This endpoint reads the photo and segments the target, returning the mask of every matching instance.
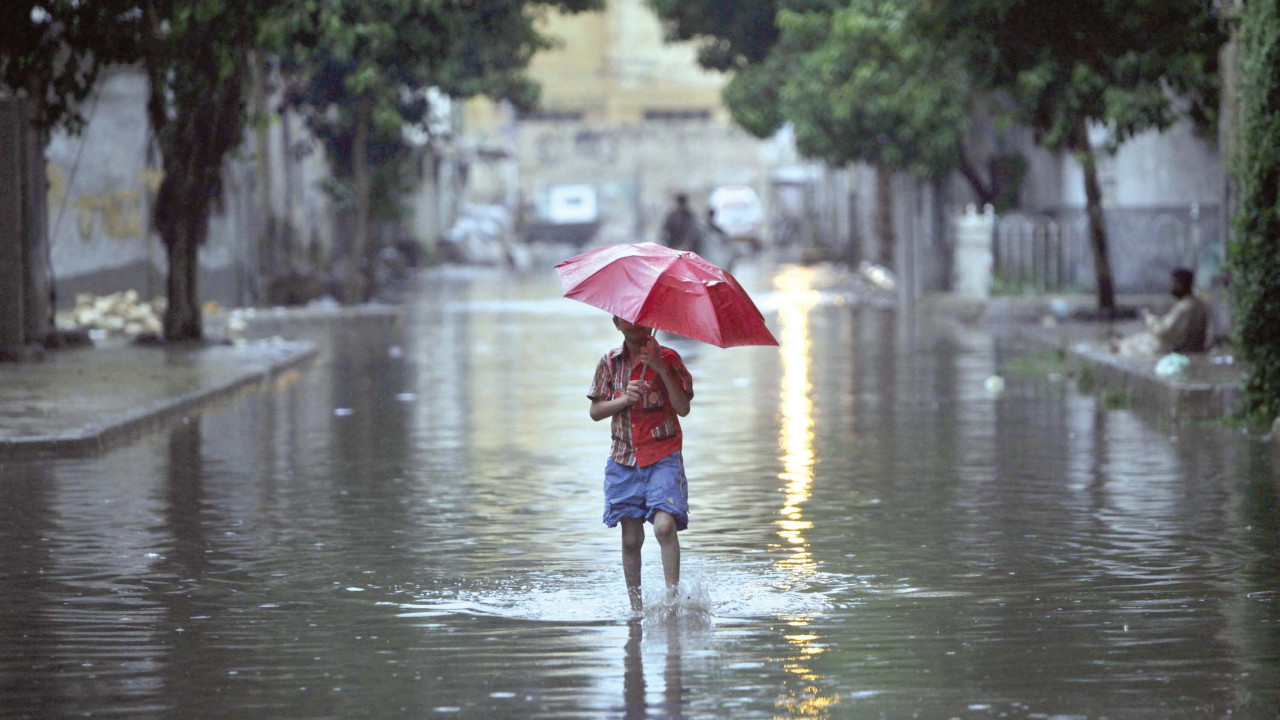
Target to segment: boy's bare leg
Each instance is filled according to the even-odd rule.
[[[638,612],[643,610],[641,587],[641,550],[644,540],[644,520],[637,518],[621,518],[622,560],[625,581],[632,610]]]
[[[674,517],[664,511],[657,511],[653,519],[654,533],[660,545],[665,580],[668,591],[672,591],[678,586],[680,575],[680,550],[676,522]]]

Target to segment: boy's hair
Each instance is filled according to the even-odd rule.
[[[1186,267],[1178,267],[1171,271],[1172,278],[1189,288],[1194,286],[1194,272]]]

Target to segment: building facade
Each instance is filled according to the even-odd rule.
[[[467,104],[463,121],[464,135],[478,160],[471,168],[468,189],[470,202],[503,205],[515,214],[519,231],[526,237],[560,238],[580,243],[600,244],[657,239],[662,220],[677,193],[686,193],[696,214],[702,216],[715,189],[730,186],[751,188],[766,208],[771,197],[770,176],[775,167],[796,161],[789,144],[753,138],[732,123],[720,99],[727,76],[699,67],[692,43],[666,44],[659,20],[642,0],[613,0],[602,11],[571,16],[550,15],[543,30],[560,41],[559,48],[535,56],[529,73],[543,88],[538,111],[524,115],[482,100]],[[556,213],[568,188],[594,205],[595,222],[560,223]]]

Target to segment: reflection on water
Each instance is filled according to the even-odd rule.
[[[783,482],[784,505],[776,522],[778,535],[786,544],[782,551],[787,553],[775,563],[788,579],[789,586],[802,585],[818,568],[804,534],[814,525],[804,517],[803,505],[810,499],[814,460],[814,422],[809,374],[812,352],[808,315],[821,301],[821,294],[812,285],[812,270],[794,266],[781,272],[774,279],[782,369],[780,387],[780,419],[779,444],[782,450],[782,471],[778,476]],[[808,630],[813,618],[806,615],[792,615],[778,618],[793,629],[785,638],[793,647],[793,652],[782,660],[784,669],[794,677],[785,683],[777,705],[791,716],[807,717],[824,716],[839,700],[839,695],[825,695],[819,684],[823,677],[812,670],[813,657],[823,652],[822,637]]]
[[[747,268],[740,277],[756,296],[781,347],[720,349],[672,339],[695,377],[696,400],[684,428],[693,514],[682,540],[687,597],[631,622],[614,532],[599,522],[608,426],[588,420],[585,389],[599,354],[621,341],[606,315],[559,297],[554,274],[523,279],[491,271],[433,270],[398,322],[300,327],[293,333],[322,344],[322,360],[95,458],[0,464],[0,718],[107,716],[138,718],[640,718],[962,717],[1273,718],[1280,704],[1280,497],[1272,448],[1231,429],[1166,427],[1126,411],[1107,411],[1063,383],[1015,376],[997,397],[981,386],[1019,347],[985,332],[845,303],[840,273],[820,268]],[[662,587],[656,543],[646,543],[645,587]]]
[[[810,498],[810,486],[813,480],[813,402],[810,396],[809,366],[811,358],[808,315],[821,299],[819,293],[810,286],[807,270],[796,267],[779,273],[775,280],[782,367],[780,398],[781,427],[779,433],[783,469],[778,477],[783,481],[784,505],[780,511],[781,518],[774,523],[779,527],[778,534],[787,544],[785,557],[777,561],[778,568],[801,577],[812,574],[816,566],[803,533],[813,525],[804,518],[802,505]]]

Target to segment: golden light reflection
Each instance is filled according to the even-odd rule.
[[[811,575],[817,568],[802,532],[812,528],[812,523],[803,520],[802,504],[810,498],[814,460],[813,444],[814,432],[813,406],[809,376],[811,345],[808,314],[821,302],[821,294],[813,289],[811,270],[801,267],[791,267],[775,276],[775,294],[778,298],[779,339],[782,368],[780,395],[780,412],[781,418],[779,442],[782,453],[782,471],[779,476],[783,483],[784,504],[775,523],[789,553],[776,562],[779,568],[799,576]]]
[[[809,323],[810,312],[822,302],[822,294],[813,288],[813,273],[809,268],[793,267],[778,274],[774,280],[778,306],[780,354],[782,363],[779,446],[781,450],[783,504],[774,523],[781,542],[772,547],[779,557],[774,563],[797,585],[816,572],[817,565],[804,533],[813,528],[813,523],[803,517],[803,506],[811,496],[815,460],[814,451],[815,424],[811,382],[809,378],[812,346]],[[807,629],[812,619],[806,615],[779,618],[796,630],[783,636],[794,648],[794,656],[783,659],[783,669],[796,679],[786,683],[776,706],[786,714],[777,717],[825,717],[840,700],[839,695],[825,695],[818,684],[822,678],[808,663],[826,650],[821,636]]]

